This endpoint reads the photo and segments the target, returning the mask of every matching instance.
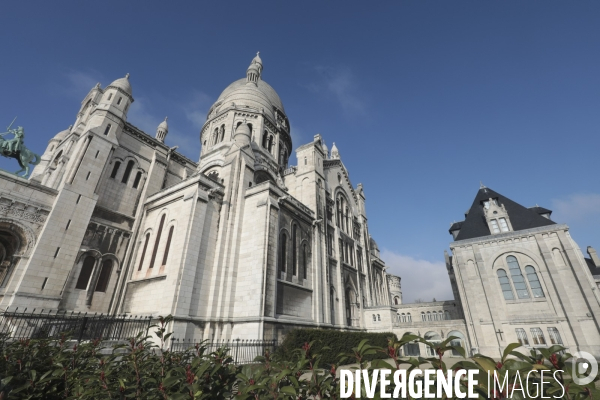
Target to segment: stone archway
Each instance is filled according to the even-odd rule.
[[[23,256],[28,256],[30,250],[33,246],[35,240],[32,232],[25,227],[15,221],[1,217],[0,222],[0,288],[6,287],[16,267]]]

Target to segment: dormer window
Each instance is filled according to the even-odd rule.
[[[507,222],[505,218],[499,218],[500,226],[502,232],[508,232],[509,230]]]
[[[495,233],[500,233],[500,231],[497,220],[494,219],[490,221],[492,230],[492,233],[497,234]]]
[[[490,207],[490,201],[491,200],[492,203],[493,204],[497,206],[498,204],[497,200],[496,199],[492,199],[488,200],[487,200],[483,202],[483,205],[485,209],[489,209]]]

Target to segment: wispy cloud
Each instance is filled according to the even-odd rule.
[[[214,101],[210,96],[202,92],[198,91],[194,91],[189,102],[185,104],[183,108],[187,119],[193,124],[196,129],[201,129],[203,125],[206,120],[207,114],[210,107]]]
[[[82,99],[98,82],[101,82],[101,74],[96,71],[77,71],[73,70],[66,73],[65,76],[68,83],[60,88],[67,94],[72,96],[76,96]]]
[[[323,93],[333,97],[339,104],[345,113],[352,114],[358,113],[363,115],[366,111],[366,105],[364,99],[358,94],[358,81],[350,69],[343,67],[336,68],[327,66],[317,66],[315,69],[318,78],[316,82],[311,83],[308,87],[311,90],[318,93]]]
[[[432,301],[434,297],[437,301],[453,299],[453,296],[445,264],[443,261],[437,262],[432,262],[425,260],[417,259],[388,250],[381,251],[381,257],[385,262],[388,267],[388,273],[402,277],[401,281],[403,294],[403,303],[410,303],[418,299],[425,301]]]
[[[562,199],[552,199],[553,211],[553,220],[568,223],[586,220],[593,220],[597,223],[600,216],[600,194],[592,193],[587,194],[574,194]]]

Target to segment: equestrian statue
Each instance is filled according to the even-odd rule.
[[[24,144],[24,139],[25,135],[24,128],[19,126],[15,129],[11,129],[12,125],[16,119],[16,116],[12,123],[8,127],[6,132],[0,134],[0,155],[9,158],[16,158],[21,168],[21,169],[14,174],[18,175],[25,170],[25,172],[21,176],[25,177],[28,176],[30,168],[29,164],[34,165],[39,164],[41,157],[37,154],[29,150]],[[12,139],[7,140],[3,137],[9,134],[15,135]]]

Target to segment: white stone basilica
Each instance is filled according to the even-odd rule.
[[[455,300],[403,305],[400,278],[389,274],[368,229],[364,186],[353,186],[335,143],[330,152],[321,135],[296,149],[297,166],[287,165],[293,146],[288,118],[277,92],[262,79],[263,64],[258,54],[247,69],[246,77],[229,84],[211,108],[200,134],[202,147],[198,163],[166,146],[167,120],[160,124],[152,137],[127,121],[127,111],[134,100],[128,75],[102,89],[98,83],[84,99],[74,125],[53,137],[29,180],[0,171],[0,308],[53,309],[140,315],[174,315],[173,337],[189,339],[279,339],[292,327],[310,327],[418,333],[433,341],[456,335],[467,349],[495,356],[508,343],[519,340],[528,348],[562,343],[572,351],[585,350],[600,356],[600,261],[591,247],[585,259],[565,226],[550,221],[551,211],[540,207],[526,208],[483,186],[463,222],[452,225],[452,256],[445,256]],[[405,354],[425,353],[425,347],[416,344],[405,347]]]

